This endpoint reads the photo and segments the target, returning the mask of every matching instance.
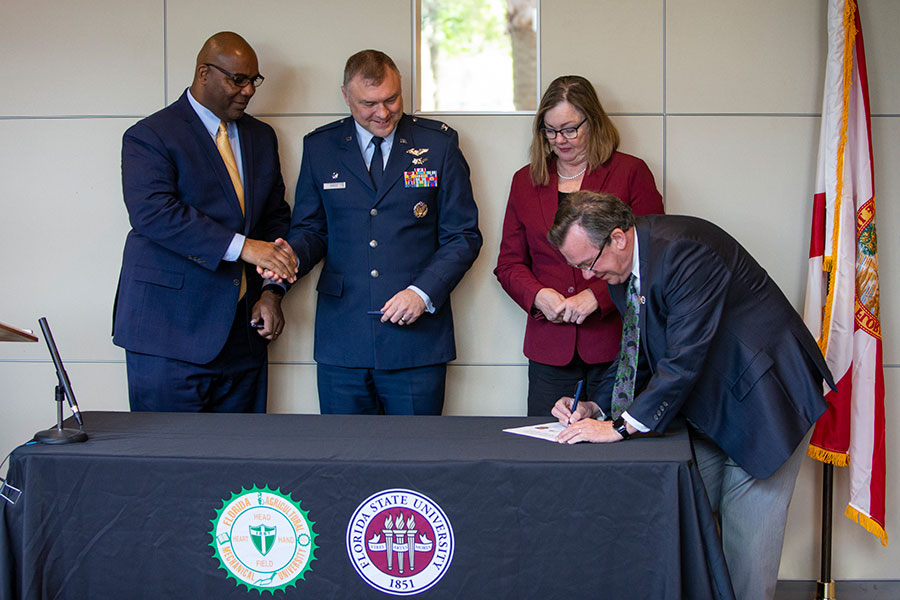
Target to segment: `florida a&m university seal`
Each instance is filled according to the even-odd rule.
[[[254,485],[251,489],[242,489],[223,502],[222,508],[216,510],[216,517],[212,519],[213,529],[209,532],[213,539],[209,545],[214,548],[214,557],[219,560],[219,568],[226,570],[227,578],[234,578],[237,585],[245,585],[248,590],[267,591],[284,590],[289,586],[295,586],[298,579],[303,579],[315,557],[316,539],[308,513],[300,508],[300,503],[292,500],[291,496],[282,494],[280,489],[259,488]]]

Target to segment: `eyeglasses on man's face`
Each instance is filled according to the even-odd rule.
[[[579,128],[588,120],[585,118],[577,125],[573,127],[568,127],[560,129],[555,129],[545,125],[541,127],[541,129],[545,137],[549,140],[554,140],[559,133],[566,139],[573,139],[577,137]]]
[[[572,267],[582,271],[589,271],[595,273],[594,268],[602,253],[604,248],[610,243],[611,239],[610,237],[607,237],[601,245],[594,259],[588,264],[584,263],[577,265],[570,263],[566,263]]]
[[[265,78],[260,73],[252,77],[244,74],[234,74],[212,63],[204,63],[205,66],[212,67],[219,71],[237,88],[243,88],[250,84],[252,84],[255,89],[261,86]]]

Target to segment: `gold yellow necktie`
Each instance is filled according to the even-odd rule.
[[[224,122],[220,121],[216,137],[216,145],[227,169],[236,193],[240,206],[243,215],[245,215],[245,209],[243,188],[235,158],[230,143]],[[242,265],[239,300],[246,294],[247,285],[246,274]]]

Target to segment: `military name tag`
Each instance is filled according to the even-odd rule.
[[[437,171],[428,171],[424,168],[418,168],[413,171],[408,171],[404,172],[404,181],[406,189],[407,188],[438,187],[438,180]]]
[[[346,189],[346,182],[331,182],[329,183],[323,183],[323,190],[338,189]]]

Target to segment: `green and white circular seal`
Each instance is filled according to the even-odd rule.
[[[222,509],[217,509],[210,534],[214,540],[209,545],[214,548],[213,556],[219,560],[219,567],[236,580],[236,585],[245,585],[248,590],[267,591],[284,590],[289,586],[295,586],[298,579],[304,579],[314,557],[316,533],[312,529],[314,522],[309,520],[308,513],[300,508],[300,502],[294,502],[289,494],[284,496],[279,489],[271,490],[267,485],[260,489],[255,485],[250,489],[242,488],[239,493],[232,493],[231,498],[223,501]]]

